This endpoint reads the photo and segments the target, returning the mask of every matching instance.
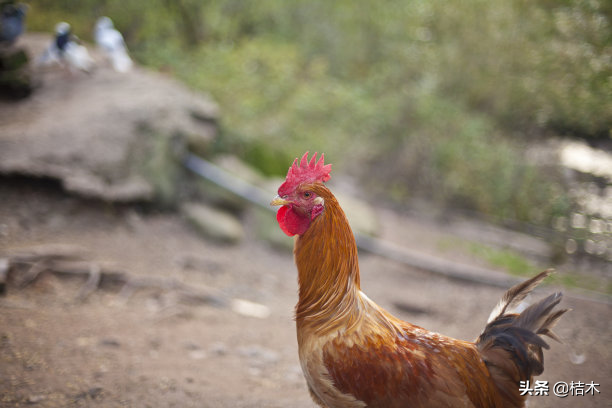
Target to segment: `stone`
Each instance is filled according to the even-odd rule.
[[[198,203],[186,203],[179,208],[185,217],[203,236],[220,242],[234,244],[240,242],[244,236],[244,229],[241,222],[233,215],[209,206]]]
[[[161,200],[168,204],[178,201],[180,184],[184,177],[180,154],[186,147],[200,152],[206,150],[216,136],[219,108],[206,94],[194,92],[179,82],[159,73],[136,67],[128,73],[117,73],[111,67],[99,66],[90,74],[67,72],[60,67],[52,66],[35,70],[36,82],[40,84],[29,97],[16,102],[0,100],[0,174],[51,178],[59,180],[67,191],[78,195],[116,202],[150,201]],[[51,41],[51,36],[32,33],[23,36],[21,43],[32,55],[40,55]],[[101,58],[93,47],[89,47],[94,58]]]

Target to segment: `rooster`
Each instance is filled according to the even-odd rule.
[[[294,246],[294,257],[298,272],[299,298],[295,312],[300,363],[312,398],[319,406],[329,408],[376,407],[392,408],[397,407],[486,407],[507,408],[524,406],[525,398],[520,391],[520,381],[529,381],[543,372],[543,348],[550,348],[540,335],[559,340],[551,330],[566,310],[554,309],[561,300],[561,293],[555,293],[530,306],[519,314],[511,312],[551,271],[547,270],[507,291],[491,314],[484,330],[475,342],[462,341],[439,334],[398,319],[369,299],[361,290],[356,242],[346,217],[337,200],[324,183],[330,179],[331,164],[324,164],[324,154],[316,161],[317,153],[309,161],[307,151],[299,162],[296,158],[271,205],[278,206],[277,219],[281,229],[289,236],[297,236]]]

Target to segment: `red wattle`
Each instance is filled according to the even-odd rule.
[[[310,218],[298,215],[290,206],[282,206],[277,213],[277,220],[282,231],[289,236],[293,236],[297,234],[301,235],[306,232],[310,224]]]

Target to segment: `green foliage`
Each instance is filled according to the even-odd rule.
[[[596,137],[609,136],[612,125],[612,33],[610,25],[610,7],[599,1],[570,1],[558,3],[540,1],[517,0],[513,1],[472,1],[478,8],[477,13],[472,7],[455,7],[451,11],[439,13],[431,28],[432,36],[442,47],[436,47],[438,73],[445,91],[463,99],[472,107],[489,113],[504,126],[521,130],[533,128],[550,128],[558,131]]]

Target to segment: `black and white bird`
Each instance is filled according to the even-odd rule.
[[[67,66],[71,71],[79,71],[90,72],[94,66],[94,61],[85,46],[81,44],[79,39],[71,33],[71,28],[69,24],[65,22],[61,22],[56,25],[54,39],[44,53],[39,59],[38,63],[44,65],[48,65],[56,63]]]
[[[5,46],[10,46],[14,44],[18,38],[24,31],[24,20],[28,7],[23,4],[16,4],[12,1],[5,1],[0,4],[0,45]]]
[[[97,22],[94,31],[94,37],[98,46],[104,53],[116,71],[124,73],[132,69],[133,63],[129,55],[123,36],[119,31],[115,29],[112,20],[108,17],[100,17]]]

